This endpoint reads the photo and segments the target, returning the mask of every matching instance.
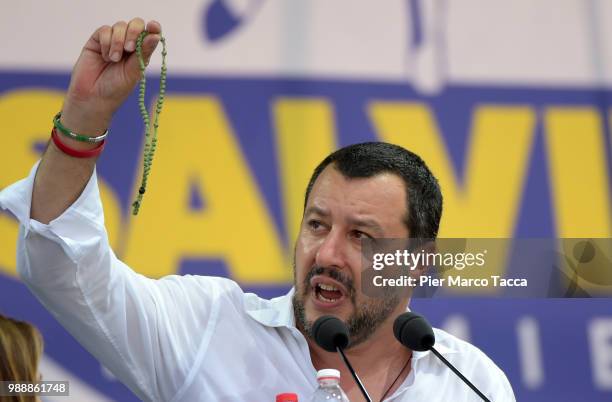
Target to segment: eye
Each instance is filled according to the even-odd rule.
[[[352,232],[352,236],[357,239],[359,240],[364,239],[370,239],[373,237],[368,234],[364,232],[357,230],[353,230]]]
[[[323,224],[319,221],[315,219],[312,219],[308,221],[307,224],[310,229],[315,230],[319,229],[322,225]]]

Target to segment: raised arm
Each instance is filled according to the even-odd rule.
[[[144,401],[168,401],[186,390],[190,372],[197,369],[198,351],[213,331],[220,309],[229,305],[222,296],[238,289],[232,281],[210,278],[171,276],[156,280],[140,275],[121,262],[111,250],[104,225],[103,212],[92,158],[78,158],[67,155],[51,142],[41,163],[33,167],[28,177],[0,191],[0,209],[6,209],[18,219],[20,227],[17,245],[17,271],[21,279],[41,302],[74,337],[107,368]],[[62,124],[74,133],[99,136],[107,127],[112,115],[133,89],[139,78],[139,69],[133,43],[146,26],[143,20],[135,19],[127,23],[118,23],[97,29],[86,44],[73,70],[71,83],[62,111]],[[160,24],[151,21],[145,28],[151,33],[144,41],[145,57],[149,57],[160,39]],[[61,135],[61,143],[75,149],[88,147]]]
[[[108,128],[113,114],[130,94],[140,77],[140,70],[135,49],[136,39],[145,28],[145,22],[138,17],[128,23],[121,21],[112,26],[105,25],[95,31],[84,46],[72,72],[70,85],[62,108],[61,123],[74,133],[92,136],[100,135]],[[96,158],[77,158],[68,155],[59,150],[51,140],[38,169],[32,195],[31,218],[43,223],[48,223],[62,214],[80,195],[92,174],[96,162]],[[146,29],[149,33],[143,43],[143,55],[147,62],[160,40],[161,27],[158,22],[151,21],[146,24]],[[62,141],[72,148],[81,150],[90,149],[97,145],[77,141],[62,136]]]

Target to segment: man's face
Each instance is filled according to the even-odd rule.
[[[361,240],[365,238],[408,238],[408,231],[403,221],[407,211],[405,186],[401,178],[394,174],[384,173],[368,178],[346,178],[331,165],[326,167],[317,179],[310,193],[296,244],[294,266],[294,283],[296,290],[293,303],[297,326],[308,334],[314,321],[322,315],[334,315],[348,324],[351,335],[351,347],[366,340],[398,306],[401,300],[396,296],[390,296],[384,299],[368,297],[361,292]]]

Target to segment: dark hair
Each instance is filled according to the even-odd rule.
[[[434,239],[437,235],[442,212],[442,196],[438,182],[421,158],[417,155],[397,145],[381,142],[368,142],[352,145],[342,148],[330,154],[316,167],[307,186],[304,205],[306,206],[310,193],[316,180],[323,170],[330,164],[347,178],[367,178],[386,172],[395,174],[402,178],[406,187],[408,209],[404,221],[408,229],[411,238]]]

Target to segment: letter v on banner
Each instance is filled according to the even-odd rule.
[[[439,180],[444,196],[445,211],[438,237],[509,238],[513,235],[533,142],[535,123],[535,114],[531,108],[520,106],[481,106],[474,109],[472,128],[469,139],[463,178],[454,171],[445,143],[430,109],[421,103],[409,102],[372,102],[368,108],[374,126],[382,140],[400,145],[414,152],[422,157]],[[492,275],[499,275],[504,273],[507,254],[506,250],[499,250],[489,254],[498,256],[498,261],[487,258],[487,264]],[[507,247],[502,242],[497,242],[502,247]],[[478,246],[470,245],[471,250]]]

